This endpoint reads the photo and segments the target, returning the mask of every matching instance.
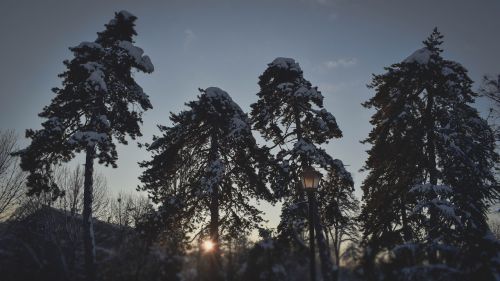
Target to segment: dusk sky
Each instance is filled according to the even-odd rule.
[[[275,57],[291,57],[298,61],[304,72],[304,76],[323,93],[325,106],[335,117],[345,137],[332,141],[325,148],[335,158],[341,159],[353,174],[358,196],[359,188],[364,176],[359,170],[366,159],[367,146],[359,143],[370,132],[369,118],[373,112],[363,108],[360,104],[374,94],[366,86],[370,81],[372,73],[383,73],[383,67],[401,61],[422,46],[422,42],[436,25],[444,35],[444,58],[459,62],[468,69],[476,90],[484,74],[500,74],[500,0],[470,1],[341,0],[193,1],[69,1],[1,0],[0,5],[0,33],[2,37],[0,48],[0,129],[14,129],[21,136],[26,128],[40,128],[41,119],[36,116],[53,98],[50,88],[60,86],[61,80],[56,76],[64,70],[62,60],[72,58],[68,47],[77,45],[82,41],[93,41],[116,11],[127,10],[138,17],[136,45],[143,48],[156,67],[152,75],[136,74],[137,80],[151,99],[154,109],[144,114],[143,137],[139,142],[150,142],[153,135],[159,133],[156,124],[170,125],[169,112],[177,112],[184,109],[183,103],[195,99],[199,88],[217,86],[227,91],[243,110],[249,112],[249,105],[257,100],[258,77]],[[128,146],[119,146],[118,169],[98,167],[98,171],[105,174],[112,192],[134,193],[141,171],[136,163],[151,156],[131,141]],[[279,210],[265,206],[271,225],[275,225],[279,216]],[[488,103],[481,100],[477,105],[485,116]],[[20,145],[25,146],[27,140],[22,140]]]

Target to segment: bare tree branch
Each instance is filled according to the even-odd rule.
[[[0,221],[9,217],[12,213],[15,207],[19,204],[19,200],[23,194],[24,186],[26,175],[19,167],[19,160],[17,156],[10,155],[17,149],[17,140],[18,138],[14,131],[9,130],[7,131],[0,131]]]

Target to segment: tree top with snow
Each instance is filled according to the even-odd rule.
[[[268,64],[268,67],[271,68],[275,67],[291,71],[299,72],[303,72],[302,71],[299,65],[294,59],[290,58],[278,57]]]
[[[424,48],[419,49],[412,54],[404,60],[402,61],[405,63],[411,63],[415,62],[419,64],[427,64],[429,61],[431,57],[432,53],[428,48],[424,47]]]
[[[333,115],[323,107],[323,94],[305,78],[299,65],[294,59],[278,57],[271,62],[259,78],[260,90],[257,94],[260,100],[251,105],[252,110],[251,115],[254,128],[260,131],[264,139],[273,142],[274,147],[280,147],[276,157],[280,163],[284,173],[292,179],[297,180],[303,166],[317,165],[323,168],[332,167],[338,168],[339,173],[347,176],[346,180],[352,182],[349,173],[345,172],[344,167],[340,160],[336,161],[329,156],[320,146],[333,138],[340,138],[342,134]],[[289,182],[285,186],[293,189],[293,183]],[[283,185],[281,183],[274,186]]]
[[[149,192],[154,202],[165,206],[169,204],[166,198],[175,198],[175,202],[180,202],[185,210],[193,210],[194,218],[190,217],[186,225],[193,225],[197,221],[204,223],[203,215],[210,206],[205,203],[216,195],[221,213],[232,214],[226,231],[235,233],[240,226],[242,232],[261,222],[260,212],[248,203],[250,198],[272,200],[271,193],[265,184],[268,167],[268,149],[259,148],[252,134],[249,118],[224,90],[216,87],[210,87],[205,89],[200,89],[201,94],[193,101],[186,103],[187,109],[180,112],[171,114],[172,126],[159,126],[162,135],[153,138],[153,143],[147,148],[153,155],[151,160],[139,164],[146,169],[140,178],[143,184],[140,189]],[[182,179],[178,181],[178,175],[182,175]]]
[[[22,169],[30,172],[28,179],[29,192],[38,194],[43,191],[53,191],[57,196],[58,190],[51,178],[52,166],[73,159],[77,153],[91,149],[96,153],[93,157],[97,158],[101,164],[110,165],[116,168],[117,152],[114,140],[127,145],[126,136],[134,139],[141,134],[142,112],[152,108],[149,98],[131,75],[133,68],[149,73],[154,69],[149,57],[143,55],[143,50],[133,45],[132,37],[136,35],[133,22],[137,18],[126,11],[115,13],[114,18],[103,32],[98,33],[98,38],[93,42],[82,42],[78,46],[70,48],[73,54],[73,59],[63,61],[68,70],[58,76],[63,79],[62,87],[53,89],[55,96],[49,105],[45,107],[39,116],[46,119],[39,130],[27,130],[26,136],[31,139],[31,144],[24,150],[20,152]]]
[[[443,50],[439,48],[442,43],[443,35],[435,27],[431,34],[423,43],[425,47],[417,50],[404,60],[403,59],[403,63],[416,63],[421,65],[425,65],[429,63],[431,59],[435,59],[440,56],[440,54]]]

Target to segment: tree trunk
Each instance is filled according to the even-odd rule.
[[[437,185],[437,169],[436,165],[435,144],[435,133],[434,118],[432,110],[434,106],[434,97],[432,91],[428,91],[427,99],[426,112],[425,110],[426,133],[427,141],[426,145],[427,159],[427,167],[429,175],[430,185]],[[437,223],[437,214],[435,209],[431,206],[429,209],[429,220],[430,225],[429,234],[429,241],[433,241],[439,235],[436,231]],[[435,250],[431,249],[429,253],[429,262],[432,264],[437,263],[437,254]],[[437,194],[431,192],[432,198],[427,198],[429,201],[437,197]]]
[[[404,242],[408,242],[411,241],[411,237],[408,225],[408,220],[405,206],[403,202],[401,202],[401,218]],[[406,200],[403,201],[406,202]]]
[[[93,167],[95,155],[95,146],[89,146],[86,150],[85,175],[84,182],[84,188],[83,211],[82,215],[83,229],[84,254],[86,281],[96,281],[95,249],[94,232],[92,218],[92,204],[93,182]]]
[[[232,239],[230,238],[228,242],[228,249],[227,268],[227,277],[226,281],[234,281],[234,272],[235,272],[233,264],[233,254],[232,243]]]
[[[402,227],[404,243],[405,243],[409,242],[413,240],[408,223],[408,215],[407,215],[405,206],[402,202],[401,207],[401,215]],[[403,259],[403,263],[409,265],[415,264],[414,263],[414,256],[413,252],[409,252],[411,253],[405,253],[399,258]],[[402,201],[407,202],[406,198]]]
[[[210,234],[210,239],[214,245],[212,252],[209,253],[209,264],[207,280],[213,281],[217,281],[222,280],[220,267],[221,263],[220,258],[220,246],[218,226],[219,226],[219,200],[218,188],[214,188],[212,192],[211,200],[210,205],[210,224],[209,228]]]
[[[332,238],[332,244],[334,249],[335,259],[336,259],[335,262],[336,266],[339,267],[340,259],[340,240],[338,226],[335,226],[334,235],[334,237],[330,229],[330,231],[329,231]]]
[[[216,281],[223,280],[222,272],[221,267],[220,244],[219,237],[219,230],[218,228],[220,223],[219,210],[219,183],[217,186],[213,186],[210,201],[210,220],[209,231],[210,239],[214,245],[213,249],[208,255],[208,267],[206,279],[208,281]],[[211,138],[211,149],[210,153],[209,158],[210,163],[217,160],[218,150],[218,145],[217,140],[215,134]]]

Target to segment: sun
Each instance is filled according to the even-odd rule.
[[[205,240],[202,245],[203,250],[206,252],[210,252],[214,250],[215,248],[215,243],[213,241],[209,240]]]

